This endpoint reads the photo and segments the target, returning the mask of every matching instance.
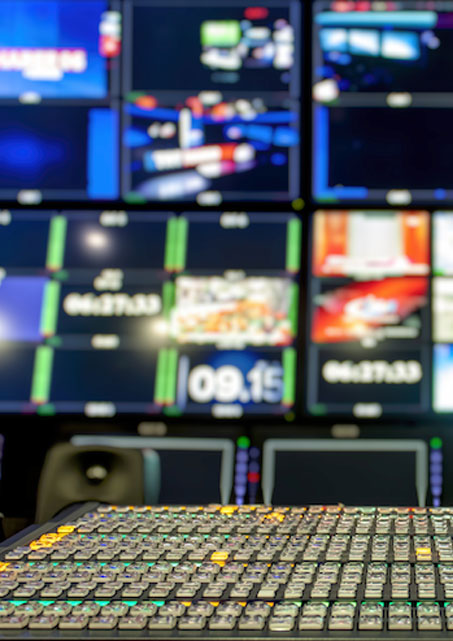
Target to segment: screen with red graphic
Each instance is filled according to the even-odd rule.
[[[427,411],[429,402],[430,286],[430,221],[428,212],[416,211],[319,211],[314,214],[311,241],[311,276],[309,280],[309,333],[308,360],[311,374],[307,389],[308,409],[313,414],[352,414],[358,417],[377,417],[385,413],[402,413],[414,410]]]

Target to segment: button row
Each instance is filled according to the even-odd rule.
[[[435,602],[425,602],[413,607],[408,603],[391,603],[385,616],[385,608],[381,602],[366,602],[358,606],[353,602],[336,602],[330,605],[324,602],[309,602],[304,605],[293,602],[282,602],[274,604],[255,602],[247,603],[230,601],[219,604],[205,601],[193,603],[172,601],[165,603],[142,602],[133,605],[129,602],[112,602],[104,605],[94,602],[82,602],[76,605],[66,602],[41,603],[31,602],[18,605],[11,602],[3,602],[0,606],[0,629],[50,629],[58,627],[63,630],[91,629],[106,630],[118,629],[183,630],[267,630],[277,632],[296,630],[353,630],[356,624],[359,630],[411,630],[453,630],[453,604],[442,606]]]

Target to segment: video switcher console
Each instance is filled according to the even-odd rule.
[[[411,508],[320,506],[299,507],[241,506],[118,506],[90,503],[65,512],[63,516],[5,542],[0,549],[0,638],[49,639],[97,638],[101,639],[178,638],[252,639],[257,637],[323,639],[410,639],[433,639],[453,635],[453,508]]]

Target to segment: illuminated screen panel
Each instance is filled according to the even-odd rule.
[[[4,259],[0,266],[0,352],[5,353],[5,369],[17,352],[18,371],[12,371],[3,400],[0,394],[0,412],[55,413],[83,413],[90,416],[111,416],[122,413],[182,415],[186,413],[236,417],[246,414],[287,413],[295,404],[297,354],[296,349],[299,290],[297,280],[301,257],[301,220],[289,214],[206,213],[208,224],[197,213],[178,217],[167,213],[92,211],[34,212],[0,211],[0,250]],[[197,250],[200,231],[206,243],[216,243],[218,254],[216,262],[190,267]],[[277,244],[269,269],[263,269],[262,244]],[[244,249],[255,234],[242,270],[233,245]],[[26,243],[34,245],[27,255]]]
[[[125,65],[123,153],[123,174],[124,198],[130,202],[163,201],[196,201],[200,204],[217,204],[224,200],[287,201],[298,197],[300,189],[300,3],[293,1],[253,3],[246,7],[235,0],[223,0],[214,6],[201,0],[189,3],[172,0],[132,0],[125,4]],[[160,64],[149,64],[149,59]]]
[[[315,194],[317,201],[355,201],[388,202],[392,204],[408,204],[412,201],[443,201],[453,199],[453,183],[449,169],[449,160],[444,151],[447,146],[453,143],[448,125],[452,110],[421,107],[401,110],[377,107],[329,108],[324,105],[316,105],[315,110],[314,148]],[[424,131],[426,135],[415,136],[413,131]]]
[[[438,344],[434,346],[433,365],[433,385],[434,389],[433,398],[433,408],[436,413],[451,413],[453,410],[452,388],[453,382],[453,344]]]
[[[136,91],[159,90],[204,90],[238,89],[246,91],[292,91],[297,97],[299,80],[297,76],[299,21],[300,3],[289,0],[242,3],[231,0],[220,0],[215,3],[194,0],[183,2],[176,0],[132,0],[126,3],[126,18],[132,27],[132,72],[129,89]],[[154,61],[158,58],[162,64],[145,64],[149,58]]]
[[[323,88],[347,93],[364,92],[452,92],[449,77],[453,71],[453,2],[423,0],[419,1],[404,0],[372,6],[365,7],[360,1],[347,3],[347,10],[341,10],[344,3],[327,0],[318,0],[315,4],[315,40],[316,64],[315,77],[318,82],[329,81]]]
[[[314,4],[313,62],[314,84],[314,157],[313,190],[317,202],[386,202],[393,206],[415,202],[452,201],[453,187],[445,147],[450,110],[453,106],[453,97],[448,79],[453,57],[453,2],[412,2],[372,3],[365,8],[362,2],[337,3],[320,0]]]
[[[119,195],[119,180],[118,155],[115,151],[115,141],[117,137],[118,111],[104,107],[98,107],[35,105],[7,106],[0,104],[0,195],[6,199],[27,202],[38,202],[42,199],[55,200],[73,198],[77,200],[98,199],[113,199]]]
[[[188,213],[179,219],[180,233],[185,235],[187,250],[184,263],[177,261],[173,306],[170,315],[169,333],[179,348],[174,367],[177,384],[175,403],[181,413],[208,414],[219,417],[238,417],[244,414],[280,414],[288,412],[295,403],[296,350],[299,289],[297,281],[301,260],[301,221],[292,215],[231,213],[204,215]],[[263,256],[263,247],[269,248],[268,261]]]
[[[42,99],[103,99],[108,97],[110,90],[110,60],[119,54],[121,43],[121,14],[108,13],[110,2],[102,0],[3,0],[0,5],[0,99],[19,98],[32,101],[34,95]]]
[[[308,354],[310,373],[307,388],[309,411],[313,414],[346,414],[370,418],[382,415],[429,410],[430,375],[430,222],[428,213],[415,211],[337,212],[315,212],[312,227],[312,275],[309,285],[310,332]]]
[[[453,405],[451,396],[453,369],[453,265],[452,257],[453,245],[453,213],[448,211],[441,211],[433,213],[433,272],[435,276],[432,283],[432,322],[434,346],[433,351],[433,410],[440,414],[453,411]]]
[[[116,200],[120,198],[120,128],[119,81],[122,27],[122,17],[117,0],[5,0],[0,6],[0,197],[26,205],[55,200],[83,201],[92,200]]]
[[[437,276],[453,276],[453,212],[435,212],[433,216],[433,273]]]
[[[430,270],[430,245],[429,241],[430,221],[428,212],[379,212],[317,211],[314,216],[312,273],[317,277],[348,276],[390,276],[427,275]]]

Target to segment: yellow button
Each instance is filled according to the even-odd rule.
[[[420,548],[416,548],[416,554],[419,555],[431,555],[431,548],[425,547],[418,547]]]
[[[75,530],[75,526],[60,526],[58,529],[58,533],[61,534],[67,534],[71,533]]]
[[[226,505],[221,508],[220,511],[221,514],[231,514],[238,510],[238,506],[232,505]]]
[[[218,552],[213,552],[211,556],[211,561],[216,562],[222,562],[227,560],[228,556],[228,552],[224,551],[216,551]]]

